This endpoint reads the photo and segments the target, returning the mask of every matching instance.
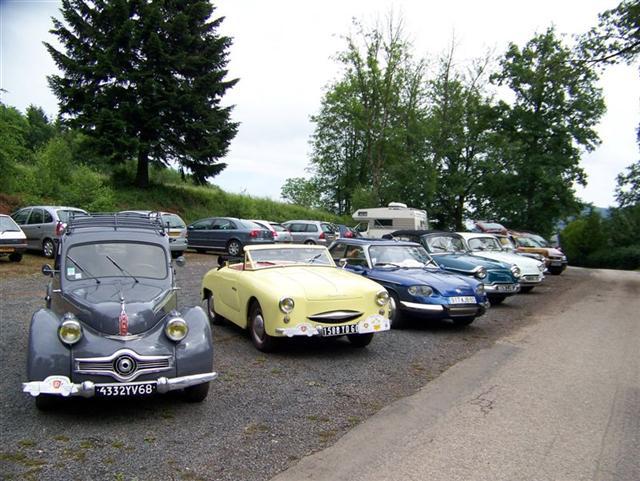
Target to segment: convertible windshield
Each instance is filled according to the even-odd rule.
[[[69,249],[65,261],[65,279],[74,281],[88,278],[125,277],[135,280],[141,278],[163,279],[167,277],[168,273],[166,254],[160,246],[149,244],[121,242],[76,245]]]
[[[326,248],[274,248],[268,249],[251,250],[247,254],[247,263],[246,267],[254,269],[277,266],[298,265],[329,266],[334,268],[335,265]]]
[[[409,268],[414,267],[419,267],[421,268],[430,263],[435,264],[435,263],[423,247],[413,246],[381,245],[373,245],[368,249],[373,266],[383,267],[386,266],[405,267]]]
[[[473,251],[504,251],[501,245],[497,239],[493,237],[476,237],[468,240],[469,247]]]
[[[449,252],[467,252],[462,241],[460,238],[453,236],[433,236],[427,238],[427,244],[432,254],[442,253]]]

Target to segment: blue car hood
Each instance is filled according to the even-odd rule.
[[[446,254],[432,254],[433,259],[439,264],[449,268],[467,271],[471,271],[479,266],[485,267],[487,270],[500,269],[509,270],[509,266],[501,262],[488,259],[480,259],[476,256],[463,253],[450,253]]]
[[[414,285],[427,285],[431,287],[443,296],[475,295],[475,290],[480,282],[467,276],[459,275],[438,270],[437,271],[420,268],[397,268],[393,269],[372,269],[368,271],[368,277],[379,282],[386,282],[400,285],[408,287]]]

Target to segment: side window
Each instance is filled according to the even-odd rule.
[[[318,232],[318,228],[317,225],[313,224],[307,224],[306,227],[306,232]]]
[[[192,230],[206,230],[211,228],[211,220],[203,220],[205,221],[200,221],[192,225]]]
[[[336,243],[330,250],[331,257],[335,260],[333,261],[338,261],[343,258],[345,257],[346,248],[346,244],[342,243]]]
[[[356,265],[360,266],[367,267],[367,263],[366,258],[363,247],[359,246],[349,246],[346,251],[345,257],[348,265]]]
[[[48,211],[44,210],[44,218],[43,222],[46,223],[51,223],[54,221],[52,216]]]
[[[335,231],[333,227],[329,224],[324,224],[324,222],[321,226],[322,231],[325,233],[333,234]]]
[[[28,224],[42,224],[43,222],[43,210],[41,209],[32,209],[31,215],[29,217]]]
[[[294,224],[289,224],[289,230],[292,232],[304,232],[306,228],[305,224],[297,223],[292,223]]]
[[[231,221],[227,219],[218,219],[214,221],[213,225],[213,229],[220,230],[231,230],[236,229],[236,228],[235,224]]]
[[[15,213],[12,217],[17,224],[22,225],[26,224],[27,219],[31,210],[32,209],[28,208],[26,209],[22,209]]]

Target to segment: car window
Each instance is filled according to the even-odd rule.
[[[20,228],[11,217],[5,216],[0,216],[0,233],[5,232],[18,232],[21,230]]]
[[[86,212],[67,209],[60,209],[56,211],[56,213],[60,221],[64,223],[68,223],[71,216],[72,217],[82,215],[87,215],[84,213]]]
[[[469,248],[474,251],[502,251],[502,247],[500,243],[495,238],[491,237],[476,237],[468,240]]]
[[[27,209],[22,209],[12,215],[12,217],[16,223],[21,224],[25,224],[31,210],[30,208],[25,208]]]
[[[183,229],[186,227],[184,222],[178,215],[174,214],[162,214],[161,217],[163,226],[167,226],[171,229]]]
[[[336,243],[330,250],[331,255],[334,260],[338,260],[345,257],[346,248],[346,244],[342,243]]]
[[[329,254],[326,248],[320,249],[311,247],[309,248],[278,248],[261,249],[248,251],[245,255],[245,266],[254,269],[294,266],[300,264],[317,267],[336,267]]]
[[[307,224],[306,227],[306,232],[318,232],[318,226],[314,224]]]
[[[271,223],[270,226],[271,226],[273,230],[280,232],[284,232],[288,229],[285,229],[285,227],[279,224],[275,223]]]
[[[304,232],[306,229],[306,225],[301,223],[291,223],[293,224],[289,224],[289,230],[292,232]]]
[[[321,228],[324,233],[328,233],[332,234],[338,230],[338,229],[333,226],[332,225],[323,223],[322,225],[321,223]]]
[[[348,246],[346,250],[345,257],[348,265],[357,265],[367,267],[366,255],[362,246]]]
[[[212,221],[211,219],[207,219],[205,220],[199,221],[195,223],[190,226],[192,230],[207,230],[212,228]]]
[[[227,219],[217,219],[213,224],[213,229],[226,230],[232,230],[236,229],[236,227],[235,223]]]
[[[374,245],[369,248],[369,253],[371,257],[371,261],[374,266],[377,264],[382,267],[386,265],[391,265],[403,267],[423,267],[433,261],[425,249],[421,246],[401,246],[389,244],[391,245]]]
[[[33,208],[28,220],[28,224],[42,224],[43,222],[43,210],[39,208]]]
[[[166,254],[162,247],[153,244],[126,242],[112,242],[110,243],[97,243],[76,245],[69,249],[65,261],[65,275],[67,280],[75,281],[94,277],[98,278],[107,277],[128,277],[160,279],[166,278],[168,274]],[[115,264],[120,265],[121,270]]]
[[[49,211],[45,210],[43,212],[44,216],[43,217],[43,223],[50,223],[54,222],[54,221],[53,217]]]

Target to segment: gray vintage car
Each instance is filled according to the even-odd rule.
[[[168,238],[161,223],[144,216],[108,214],[72,218],[62,236],[53,267],[43,266],[43,273],[52,277],[46,292],[46,306],[33,314],[30,327],[27,370],[28,382],[23,383],[23,391],[35,397],[37,408],[49,409],[60,396],[104,397],[137,396],[181,390],[188,401],[201,401],[206,398],[210,382],[218,376],[212,370],[213,350],[211,333],[207,316],[199,306],[178,310],[176,285]],[[184,263],[184,257],[173,261],[180,266]]]

